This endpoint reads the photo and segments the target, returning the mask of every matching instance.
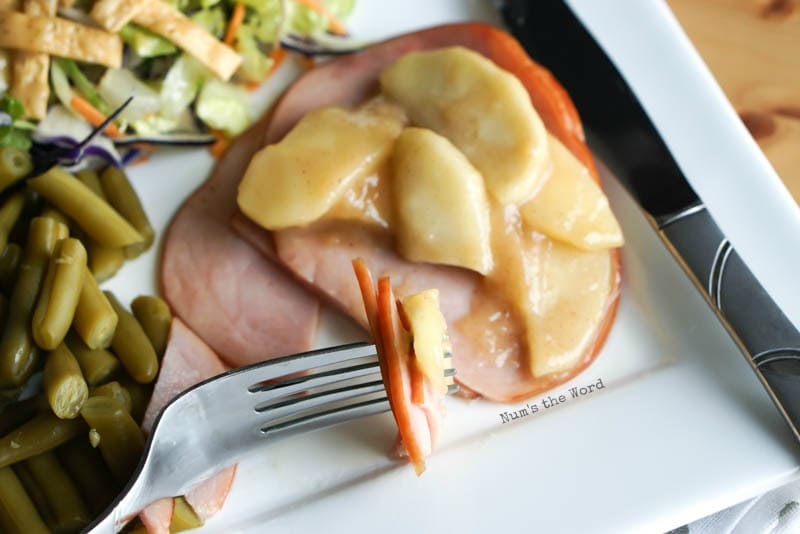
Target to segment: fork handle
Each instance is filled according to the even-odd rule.
[[[675,257],[694,282],[745,356],[785,419],[796,438],[800,441],[800,333],[763,288],[724,235],[704,206],[698,203],[676,214],[656,221],[661,236]]]

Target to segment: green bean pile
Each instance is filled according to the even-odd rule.
[[[0,194],[0,428],[0,533],[77,533],[110,503],[131,476],[143,453],[144,437],[140,427],[165,348],[172,317],[168,304],[156,296],[140,296],[133,301],[130,312],[111,292],[101,290],[98,284],[114,275],[127,259],[136,258],[152,245],[155,235],[139,199],[123,171],[111,166],[99,173],[87,169],[74,176],[56,167],[20,185],[19,181],[30,169],[30,161],[5,147],[0,148],[0,184],[7,189]],[[184,498],[176,498],[171,531],[178,531],[202,525]],[[143,528],[137,522],[128,528],[133,531]]]

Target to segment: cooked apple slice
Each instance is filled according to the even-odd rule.
[[[392,161],[393,189],[395,205],[397,248],[407,260],[460,266],[485,274],[492,269],[492,257],[490,243],[489,208],[482,177],[462,153],[445,138],[430,130],[419,128],[406,128],[397,140]]]
[[[404,126],[404,115],[398,106],[384,103],[378,105],[367,105],[355,112],[334,106],[308,112],[280,143],[265,147],[254,156],[239,186],[238,204],[243,213],[264,228],[272,230],[305,225],[318,219],[332,207],[351,184],[374,173],[388,158],[395,140]],[[393,106],[396,113],[386,109]]]
[[[446,137],[461,150],[484,177],[489,192],[503,204],[523,202],[535,192],[545,177],[549,162],[547,133],[541,119],[532,106],[529,94],[517,77],[498,67],[484,56],[462,47],[449,47],[430,51],[408,53],[385,69],[380,76],[381,90],[404,107],[414,125],[429,128]]]
[[[531,373],[536,377],[551,373],[566,371],[572,369],[593,342],[615,286],[612,252],[606,250],[596,251],[586,251],[543,237],[528,253],[529,266],[538,270],[539,276],[531,277],[533,305],[527,318]]]
[[[535,196],[520,207],[522,218],[529,227],[556,239],[585,250],[597,250],[622,246],[624,241],[621,229],[609,205],[608,200],[585,166],[562,144],[554,136],[549,137],[550,154],[552,161],[552,173]]]
[[[409,330],[412,335],[412,344],[415,360],[419,364],[421,371],[427,378],[436,392],[441,395],[445,395],[451,380],[445,376],[445,357],[452,349],[447,332],[447,326],[444,318],[440,310],[438,289],[430,289],[408,296],[402,300],[402,309],[408,321]]]
[[[528,352],[528,362],[531,373],[535,377],[573,369],[591,346],[606,313],[606,309],[617,286],[614,265],[614,250],[585,251],[555,240],[536,232],[524,231],[514,218],[494,210],[492,224],[496,267],[488,281],[498,287],[513,305],[524,327]]]

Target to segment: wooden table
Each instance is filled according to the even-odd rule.
[[[667,0],[687,33],[741,117],[798,203],[800,203],[800,0]],[[733,176],[730,183],[735,186],[736,180]]]

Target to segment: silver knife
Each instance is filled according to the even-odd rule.
[[[787,422],[796,438],[800,441],[800,333],[768,294],[733,248],[686,179],[633,92],[611,60],[563,0],[505,0],[500,3],[500,11],[508,27],[533,58],[552,71],[570,94],[582,118],[592,149],[614,173],[637,202],[674,257],[690,277],[741,350]]]

